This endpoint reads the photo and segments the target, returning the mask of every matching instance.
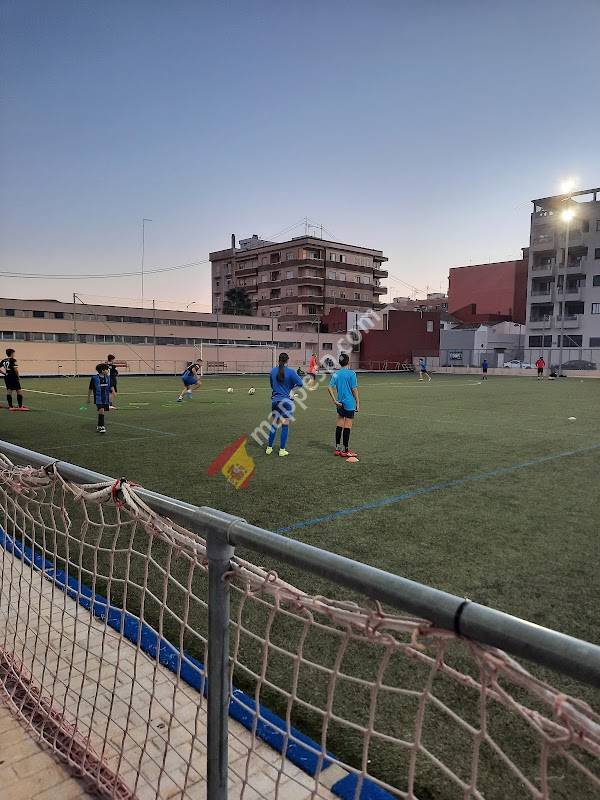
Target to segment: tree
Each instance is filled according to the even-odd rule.
[[[253,315],[254,312],[251,301],[245,289],[237,287],[229,289],[226,293],[222,311],[224,314],[241,315]]]

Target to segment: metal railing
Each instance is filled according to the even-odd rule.
[[[429,621],[436,626],[555,670],[596,687],[600,687],[600,647],[437,589],[407,579],[252,525],[240,518],[208,507],[199,507],[142,488],[136,489],[141,499],[157,512],[177,520],[206,539],[209,577],[208,668],[210,687],[208,698],[208,797],[222,799],[227,797],[227,759],[229,684],[228,679],[230,606],[228,582],[224,578],[231,568],[231,561],[237,546],[274,558],[405,612]],[[45,467],[52,464],[62,477],[77,483],[96,484],[113,480],[107,476],[47,456],[1,440],[0,451],[14,461],[37,467]]]

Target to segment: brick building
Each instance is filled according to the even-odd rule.
[[[382,369],[382,362],[395,363],[412,363],[420,356],[438,357],[440,342],[440,312],[420,312],[396,310],[389,305],[382,313],[382,328],[369,331],[363,334],[360,352],[360,367],[366,369]]]
[[[226,292],[233,287],[243,287],[250,297],[255,312],[262,316],[277,317],[279,330],[314,331],[321,317],[334,308],[360,313],[372,308],[380,308],[379,297],[387,292],[380,282],[389,275],[383,266],[387,259],[380,250],[328,241],[311,236],[303,236],[281,243],[267,242],[255,236],[235,244],[234,236],[230,248],[210,253],[212,269],[212,307],[215,312],[222,310]]]
[[[494,263],[450,268],[449,275],[448,312],[466,322],[482,322],[488,319],[496,321],[507,320],[524,323],[526,318],[528,259],[528,248],[523,248],[523,259]]]

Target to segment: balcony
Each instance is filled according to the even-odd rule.
[[[547,316],[541,319],[530,319],[529,323],[528,328],[532,330],[546,330],[552,328],[552,316]]]
[[[554,274],[556,267],[556,260],[552,259],[549,263],[533,264],[531,268],[532,273],[535,273],[535,276],[541,277],[546,275],[550,275]]]
[[[573,288],[567,286],[566,293],[566,297],[561,286],[556,289],[557,298],[562,300],[564,295],[566,302],[573,301],[582,301],[584,298],[585,290],[585,286],[581,286]]]
[[[553,249],[555,244],[555,233],[542,233],[536,234],[534,233],[532,240],[532,250],[546,250]]]
[[[562,316],[556,316],[556,327],[560,329],[563,328],[566,330],[571,329],[576,329],[580,327],[580,315],[574,314],[567,314],[564,318],[564,323]]]
[[[374,295],[379,295],[386,294],[387,292],[387,288],[385,287],[373,285],[373,291]]]
[[[550,288],[536,289],[532,289],[530,295],[531,300],[538,303],[545,302],[549,302],[549,303],[554,301],[554,287],[548,287]]]

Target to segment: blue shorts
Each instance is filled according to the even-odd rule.
[[[184,385],[187,387],[194,385],[198,383],[198,378],[194,376],[186,376],[182,378]]]
[[[344,418],[353,419],[355,414],[355,410],[351,410],[347,409],[343,407],[336,407],[336,411],[337,415]]]
[[[274,419],[288,419],[293,415],[295,407],[294,401],[289,398],[285,399],[277,400],[272,400],[272,412]]]

